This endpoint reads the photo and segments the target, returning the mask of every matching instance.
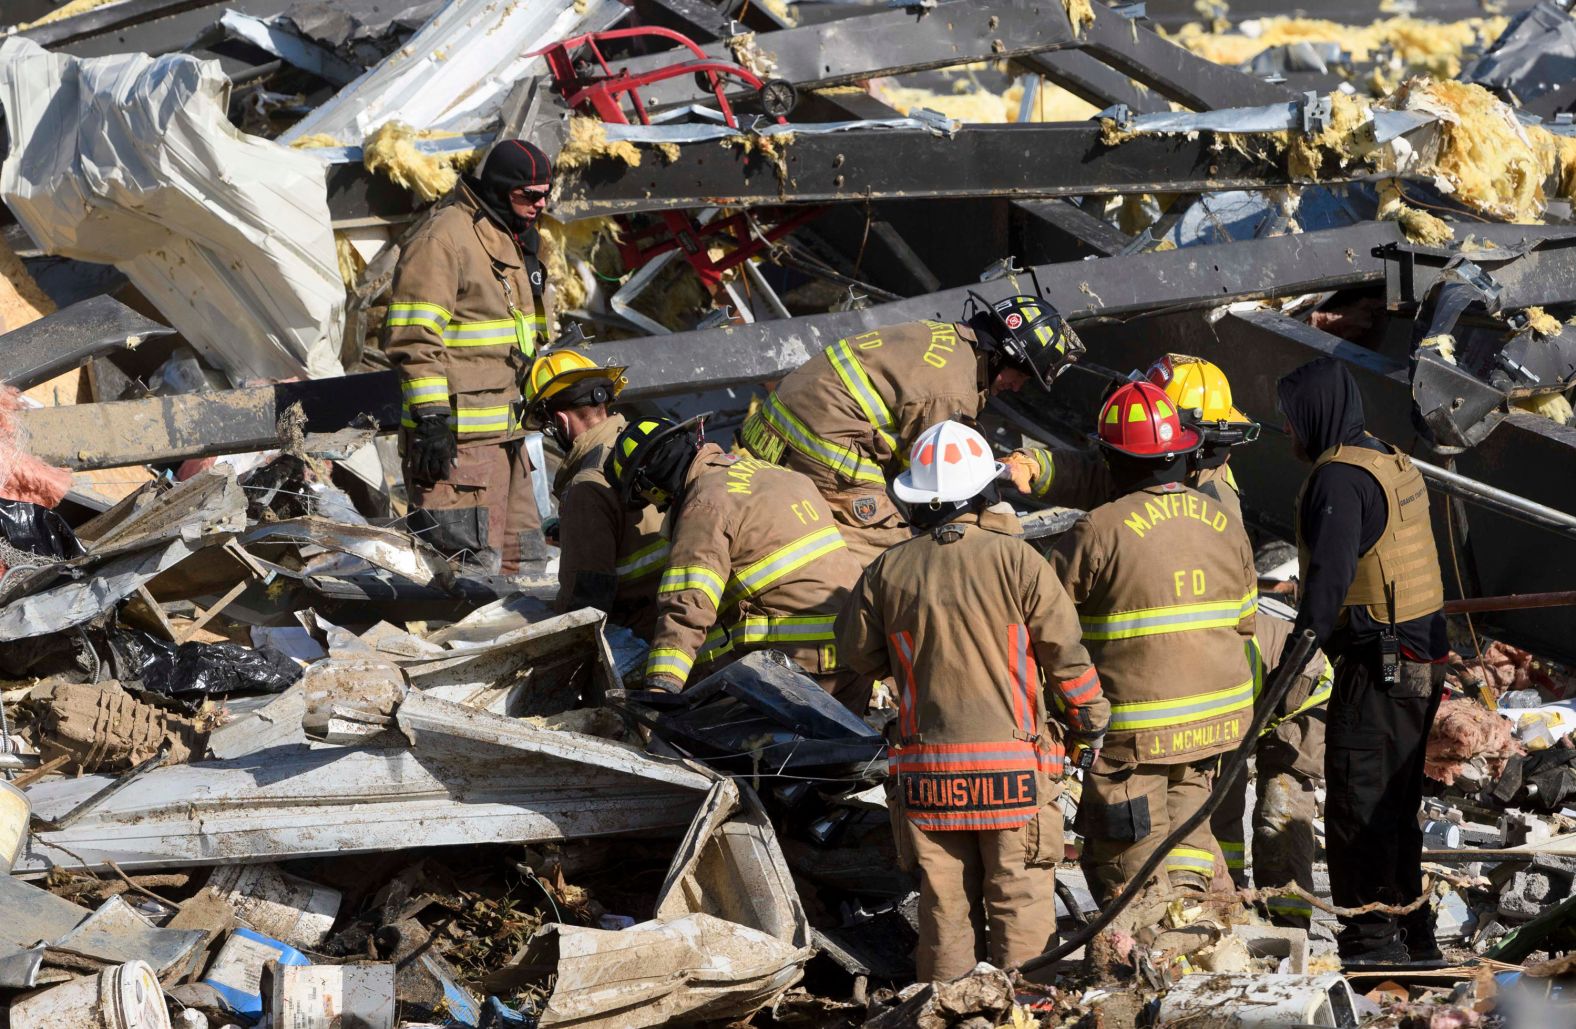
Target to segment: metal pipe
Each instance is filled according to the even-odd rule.
[[[8,752],[0,752],[0,770],[24,770],[36,768],[40,765],[40,758],[36,755],[30,755]]]
[[[1447,601],[1442,610],[1447,614],[1458,614],[1576,606],[1576,590],[1470,598]]]
[[[1576,516],[1554,509],[1414,457],[1412,460],[1426,479],[1440,491],[1467,499],[1521,521],[1554,531],[1576,539]]]

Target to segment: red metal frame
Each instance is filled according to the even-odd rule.
[[[561,40],[531,55],[544,56],[557,89],[570,107],[611,124],[634,124],[623,105],[626,96],[640,124],[651,124],[639,88],[661,80],[700,73],[706,77],[727,126],[738,129],[738,121],[725,94],[725,81],[734,79],[759,91],[764,80],[739,64],[709,58],[693,40],[668,28],[646,26],[583,34]],[[618,246],[625,268],[638,269],[659,255],[680,249],[708,291],[714,294],[725,273],[770,248],[773,243],[820,214],[822,207],[797,209],[768,230],[760,231],[749,214],[739,213],[701,227],[686,212],[661,211],[662,227],[651,226],[630,235]],[[647,36],[672,41],[689,51],[693,59],[638,75],[611,68],[598,46],[598,42]],[[584,77],[576,67],[575,51],[587,48],[602,73]],[[709,242],[727,242],[732,251],[714,262],[707,251]],[[787,125],[787,118],[778,116],[777,123]]]

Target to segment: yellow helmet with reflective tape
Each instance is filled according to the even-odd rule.
[[[547,411],[561,407],[609,403],[620,394],[627,384],[624,367],[600,367],[588,357],[576,350],[560,349],[546,352],[536,358],[527,374],[523,389],[527,423],[540,421]]]
[[[1230,383],[1221,369],[1212,362],[1188,355],[1167,354],[1155,361],[1146,372],[1146,380],[1162,388],[1178,409],[1186,414],[1196,412],[1191,420],[1204,434],[1206,442],[1229,446],[1257,439],[1260,426],[1234,406]]]

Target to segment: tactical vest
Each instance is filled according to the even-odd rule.
[[[1375,478],[1385,496],[1388,514],[1385,528],[1376,545],[1359,557],[1356,574],[1343,602],[1345,607],[1365,607],[1372,618],[1384,625],[1391,621],[1387,595],[1393,590],[1394,620],[1397,624],[1430,615],[1443,606],[1443,586],[1429,514],[1427,491],[1423,477],[1406,455],[1398,451],[1385,453],[1361,446],[1336,445],[1320,456],[1314,464],[1314,470],[1336,461],[1365,470]],[[1302,513],[1306,482],[1297,500],[1297,541],[1300,567],[1309,568],[1311,554],[1302,533]]]

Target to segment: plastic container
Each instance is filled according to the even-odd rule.
[[[391,963],[281,967],[275,979],[271,1012],[273,1029],[339,1029],[343,1026],[355,1026],[359,1029],[396,1029],[395,969]]]
[[[26,837],[30,816],[30,802],[23,792],[4,780],[0,780],[0,873],[8,873],[14,865]]]
[[[26,997],[10,1005],[10,1024],[13,1029],[172,1029],[160,986],[152,968],[144,962],[135,960]]]
[[[290,946],[243,927],[233,931],[211,964],[202,982],[213,988],[233,1011],[254,1019],[262,1013],[261,977],[264,968],[270,960],[285,966],[304,966],[310,963],[308,958]]]
[[[289,875],[273,864],[222,866],[215,871],[207,884],[228,901],[244,923],[264,935],[301,949],[312,950],[321,947],[331,931],[342,899],[339,891]]]

